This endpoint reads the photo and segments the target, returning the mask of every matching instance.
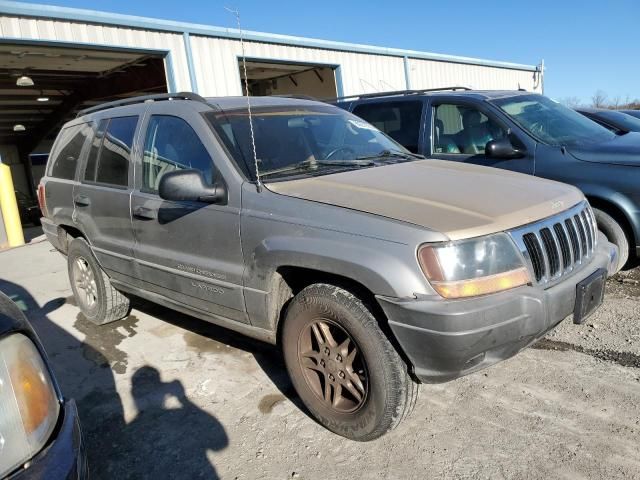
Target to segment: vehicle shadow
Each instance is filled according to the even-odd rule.
[[[121,399],[116,387],[115,372],[124,373],[127,369],[127,353],[117,347],[119,343],[136,332],[137,318],[131,316],[113,324],[97,327],[78,314],[72,327],[85,336],[82,341],[52,320],[49,315],[67,304],[74,305],[73,298],[56,298],[40,306],[26,288],[0,278],[0,289],[12,299],[26,315],[43,344],[58,382],[65,397],[74,399],[77,403],[87,454],[91,478],[219,478],[207,452],[223,450],[229,442],[225,429],[216,418],[198,407],[187,398],[181,381],[162,382],[158,371],[150,366],[144,366],[135,371],[131,380],[131,392],[137,411],[136,417],[127,424]]]
[[[137,411],[136,417],[119,430],[109,428],[106,432],[105,439],[112,447],[109,453],[94,464],[102,478],[146,478],[150,479],[165,478],[196,478],[219,479],[218,473],[206,454],[225,449],[230,442],[222,424],[213,416],[201,409],[189,400],[180,381],[162,382],[159,370],[147,365],[136,370],[131,379],[131,391]]]
[[[154,317],[207,339],[251,354],[259,366],[282,395],[281,400],[286,399],[293,403],[300,411],[315,421],[314,417],[309,413],[297,394],[289,378],[281,351],[278,347],[243,335],[230,330],[199,319],[144,300],[136,297],[133,301],[134,308]],[[272,403],[280,400],[270,396]],[[258,408],[262,409],[259,403]]]

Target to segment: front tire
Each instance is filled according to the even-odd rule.
[[[329,430],[352,440],[365,441],[376,439],[397,426],[412,410],[417,399],[418,387],[409,376],[406,365],[380,328],[375,317],[359,299],[344,289],[329,284],[314,284],[304,289],[294,297],[287,310],[282,337],[282,345],[286,366],[294,386],[304,404],[317,420]]]
[[[618,248],[619,261],[616,269],[616,273],[621,270],[628,261],[630,249],[628,240],[623,229],[615,219],[607,213],[601,210],[594,208],[593,210],[599,230],[605,235],[609,242],[615,244]]]
[[[128,298],[113,287],[108,276],[104,272],[99,265],[86,241],[82,238],[75,238],[70,244],[68,250],[68,272],[72,290],[77,304],[83,314],[88,320],[97,325],[103,325],[126,317],[130,311],[130,303]]]

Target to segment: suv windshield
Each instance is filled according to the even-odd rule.
[[[294,175],[315,175],[388,163],[411,160],[421,157],[410,153],[394,141],[365,121],[345,111],[332,106],[315,105],[286,106],[252,108],[252,119],[255,141],[255,148],[261,176],[267,177],[271,180]],[[251,140],[249,117],[246,108],[222,112],[210,112],[207,117],[238,165],[251,180],[256,179]]]
[[[517,123],[537,139],[549,145],[564,146],[579,145],[591,143],[598,143],[615,138],[615,134],[580,114],[546,97],[539,95],[520,95],[512,97],[495,99],[491,102],[498,106]]]

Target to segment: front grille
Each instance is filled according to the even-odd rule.
[[[562,213],[535,223],[524,226],[509,232],[521,250],[536,283],[548,286],[556,283],[562,278],[587,263],[596,248],[597,238],[597,229],[594,217],[590,208],[585,201]]]

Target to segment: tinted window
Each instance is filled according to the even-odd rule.
[[[420,125],[422,110],[422,102],[410,101],[402,102],[385,102],[377,104],[363,104],[356,107],[353,111],[354,114],[366,120],[380,130],[384,132],[413,153],[417,153],[419,141]]]
[[[98,129],[92,141],[87,160],[84,177],[84,180],[95,181],[99,153],[102,145],[102,140],[104,136],[104,132],[108,123],[109,119],[102,119],[99,124]]]
[[[435,107],[433,130],[433,153],[440,153],[473,155],[484,154],[486,145],[489,141],[505,137],[506,133],[497,123],[475,108],[467,106],[448,104],[442,104]]]
[[[110,119],[107,126],[103,137],[97,164],[95,182],[117,186],[127,186],[130,158],[134,135],[138,119],[138,117],[121,117]]]
[[[78,161],[84,146],[88,139],[91,132],[91,125],[86,123],[69,127],[62,130],[56,143],[55,151],[51,154],[52,162],[49,174],[54,177],[65,179],[74,179]]]
[[[161,177],[166,173],[177,170],[190,168],[200,170],[204,175],[206,182],[213,183],[214,177],[214,168],[212,160],[202,142],[190,125],[184,120],[178,117],[159,115],[153,115],[149,120],[144,147],[143,170],[143,180],[142,187],[144,191],[157,192]]]

